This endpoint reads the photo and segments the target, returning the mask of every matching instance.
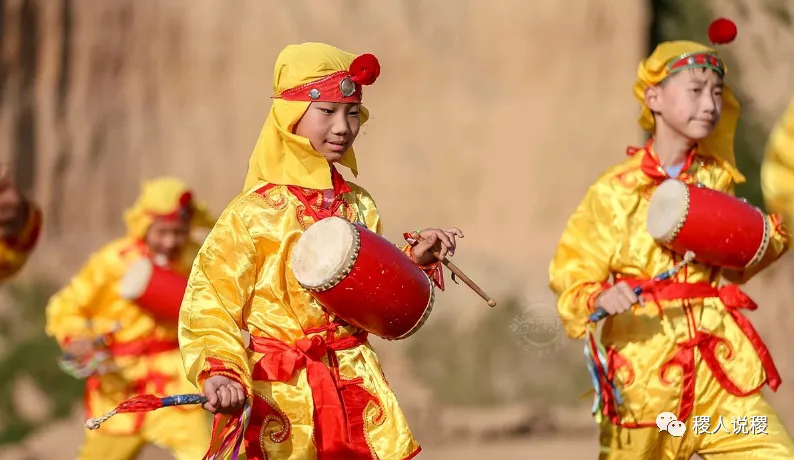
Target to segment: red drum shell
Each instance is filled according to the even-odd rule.
[[[733,269],[742,269],[752,266],[762,259],[770,241],[770,228],[768,220],[762,211],[743,200],[729,194],[706,187],[700,184],[686,184],[677,180],[667,180],[655,189],[648,208],[647,225],[649,233],[659,243],[680,255],[692,250],[699,263]]]
[[[434,287],[429,277],[392,243],[361,225],[334,216],[319,221],[306,230],[295,246],[292,258],[293,272],[299,284],[311,292],[312,296],[327,310],[350,324],[387,340],[399,340],[409,337],[422,327],[432,310],[434,302]],[[305,281],[310,278],[317,279],[316,272],[310,275],[306,272],[314,269],[297,262],[295,258],[314,257],[323,250],[323,245],[351,245],[348,241],[340,239],[329,239],[321,244],[317,238],[324,231],[329,234],[339,234],[339,228],[329,231],[331,226],[348,226],[353,234],[352,248],[341,248],[345,259],[330,265],[338,268],[321,275],[323,282],[313,285]]]
[[[149,312],[159,321],[171,323],[177,322],[180,308],[188,282],[188,278],[181,274],[155,264],[150,259],[146,258],[137,261],[130,266],[121,282],[120,289],[121,297],[134,302]]]

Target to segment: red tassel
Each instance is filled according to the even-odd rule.
[[[150,394],[133,397],[121,403],[116,409],[116,413],[147,412],[161,408],[163,403],[161,398]]]
[[[349,71],[351,75],[351,80],[356,83],[363,85],[370,85],[374,83],[379,76],[380,72],[380,67],[378,59],[373,54],[364,54],[355,58],[351,64]]]
[[[731,20],[724,18],[719,18],[712,22],[708,30],[709,41],[715,45],[731,43],[736,37],[738,32],[736,24]]]

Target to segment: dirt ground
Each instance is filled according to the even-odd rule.
[[[561,438],[503,440],[486,444],[464,444],[429,446],[423,447],[423,452],[415,458],[423,460],[508,460],[541,459],[571,460],[596,459],[598,452],[596,437],[559,437]],[[165,460],[170,457],[153,448],[142,452],[140,460]]]
[[[481,459],[496,460],[542,459],[553,458],[560,460],[569,460],[596,459],[598,454],[597,438],[593,437],[559,437],[561,438],[510,440],[477,445],[462,444],[443,446],[429,446],[424,448],[422,453],[416,458],[424,460],[440,460],[444,459],[469,460]]]

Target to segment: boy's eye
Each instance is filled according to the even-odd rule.
[[[702,91],[701,88],[692,88],[691,91],[696,94],[698,94]]]
[[[332,109],[320,108],[321,111],[326,114],[332,114],[335,112]]]
[[[349,116],[357,117],[359,116],[359,112],[357,111],[351,111],[350,113],[349,111]]]

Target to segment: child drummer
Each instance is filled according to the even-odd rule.
[[[114,369],[107,373],[97,372],[87,379],[85,397],[86,417],[98,417],[132,396],[151,392],[161,396],[194,392],[192,385],[186,380],[181,363],[177,337],[178,302],[173,306],[170,321],[161,310],[154,312],[121,297],[119,287],[130,265],[148,258],[165,268],[180,273],[186,278],[199,245],[190,237],[191,227],[212,227],[213,221],[202,204],[192,198],[192,193],[184,182],[175,178],[163,177],[144,183],[142,192],[132,208],[125,213],[127,235],[110,243],[93,255],[71,282],[51,299],[47,307],[47,333],[56,339],[66,353],[78,362],[95,356],[97,352],[110,353]],[[78,458],[83,460],[134,459],[144,443],[153,443],[168,449],[176,459],[191,460],[201,458],[209,441],[210,417],[198,406],[186,406],[144,414],[124,414],[107,421],[99,431],[88,431]],[[104,336],[106,341],[101,348],[99,338]]]
[[[689,41],[662,42],[639,66],[634,91],[642,106],[641,124],[653,137],[642,149],[629,149],[630,158],[608,170],[592,185],[568,222],[550,267],[550,285],[559,297],[558,309],[569,337],[585,337],[589,315],[599,307],[609,313],[600,336],[606,351],[607,371],[622,400],[618,404],[615,393],[599,392],[605,402],[600,423],[600,459],[659,459],[690,458],[695,452],[708,459],[794,459],[794,442],[760,391],[766,383],[775,390],[781,381],[766,347],[740,309],[755,309],[755,304],[734,285],[719,287],[722,280],[741,284],[784,253],[790,240],[776,215],[769,217],[773,234],[767,253],[754,270],[730,271],[697,263],[686,265],[674,278],[655,287],[641,305],[632,288],[679,263],[683,258],[661,247],[647,234],[645,218],[651,194],[663,180],[673,178],[733,194],[734,185],[745,180],[734,164],[733,139],[740,106],[725,81],[725,66],[713,48]],[[687,426],[684,437],[673,437],[657,428],[657,416],[669,411]],[[714,23],[709,33],[713,43],[731,42],[736,28],[727,19]],[[700,433],[694,431],[697,416]]]
[[[770,210],[780,213],[784,218],[787,228],[791,228],[794,223],[794,98],[792,98],[786,111],[774,128],[769,138],[763,160],[761,174],[761,182],[765,203]]]
[[[208,237],[194,265],[180,315],[180,345],[188,375],[210,400],[205,406],[211,412],[232,414],[231,418],[217,414],[214,433],[224,427],[244,426],[241,409],[248,400],[251,414],[243,437],[247,459],[409,459],[421,451],[383,374],[377,356],[367,341],[367,333],[330,316],[296,281],[288,263],[291,248],[306,228],[319,220],[333,215],[362,223],[380,235],[381,220],[373,198],[362,187],[344,180],[336,168],[339,164],[357,173],[353,143],[370,113],[361,103],[362,87],[374,83],[381,69],[374,55],[357,56],[325,44],[305,43],[286,47],[277,58],[274,74],[274,101],[250,160],[244,192],[231,202]],[[419,231],[419,244],[404,251],[429,274],[435,273],[439,263],[430,251],[452,254],[462,233],[456,228],[445,230],[431,228]],[[246,350],[240,329],[250,331],[250,351]],[[211,451],[223,450],[227,445],[216,438]]]
[[[13,180],[10,169],[7,164],[0,163],[0,282],[7,280],[19,272],[29,259],[29,257],[36,245],[42,228],[42,213],[35,203],[25,198],[20,192]]]

